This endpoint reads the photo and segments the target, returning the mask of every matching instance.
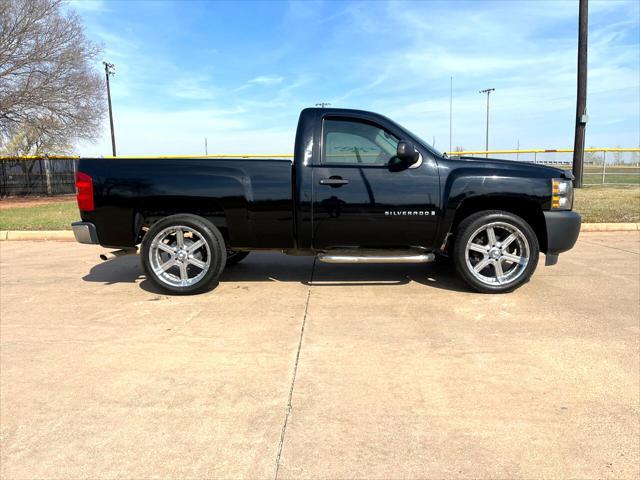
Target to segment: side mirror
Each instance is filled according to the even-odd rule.
[[[398,143],[397,148],[397,157],[405,162],[409,165],[416,163],[419,159],[419,153],[412,142],[403,140]]]

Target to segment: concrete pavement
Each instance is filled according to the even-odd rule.
[[[636,232],[583,233],[576,247],[554,267],[539,267],[531,282],[512,294],[494,296],[471,293],[454,273],[439,265],[326,265],[304,258],[268,253],[254,254],[226,273],[216,291],[192,297],[171,297],[158,292],[143,276],[136,257],[124,257],[103,263],[97,259],[103,248],[56,242],[1,242],[0,247],[0,472],[2,478],[341,478],[636,478],[640,473],[640,234]]]

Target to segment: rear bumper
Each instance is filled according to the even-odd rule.
[[[87,244],[99,244],[97,233],[94,224],[89,222],[75,222],[71,224],[74,235],[77,242]]]
[[[579,235],[581,224],[581,217],[577,212],[571,211],[544,211],[544,216],[546,225],[547,237],[547,255],[557,255],[570,249],[574,246]]]

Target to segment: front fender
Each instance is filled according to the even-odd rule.
[[[484,169],[469,168],[457,170],[446,177],[442,191],[443,219],[438,232],[436,246],[442,248],[453,228],[465,211],[471,212],[487,209],[503,209],[507,210],[522,209],[531,209],[532,213],[549,208],[551,199],[550,195],[551,183],[548,177],[533,177],[512,172],[488,171]]]

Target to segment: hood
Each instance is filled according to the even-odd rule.
[[[476,157],[461,156],[459,157],[453,157],[464,161],[475,162],[492,165],[499,167],[516,168],[520,169],[524,168],[539,172],[544,171],[551,177],[560,177],[572,180],[574,180],[574,174],[569,170],[564,170],[560,168],[542,165],[521,161],[501,159]]]

